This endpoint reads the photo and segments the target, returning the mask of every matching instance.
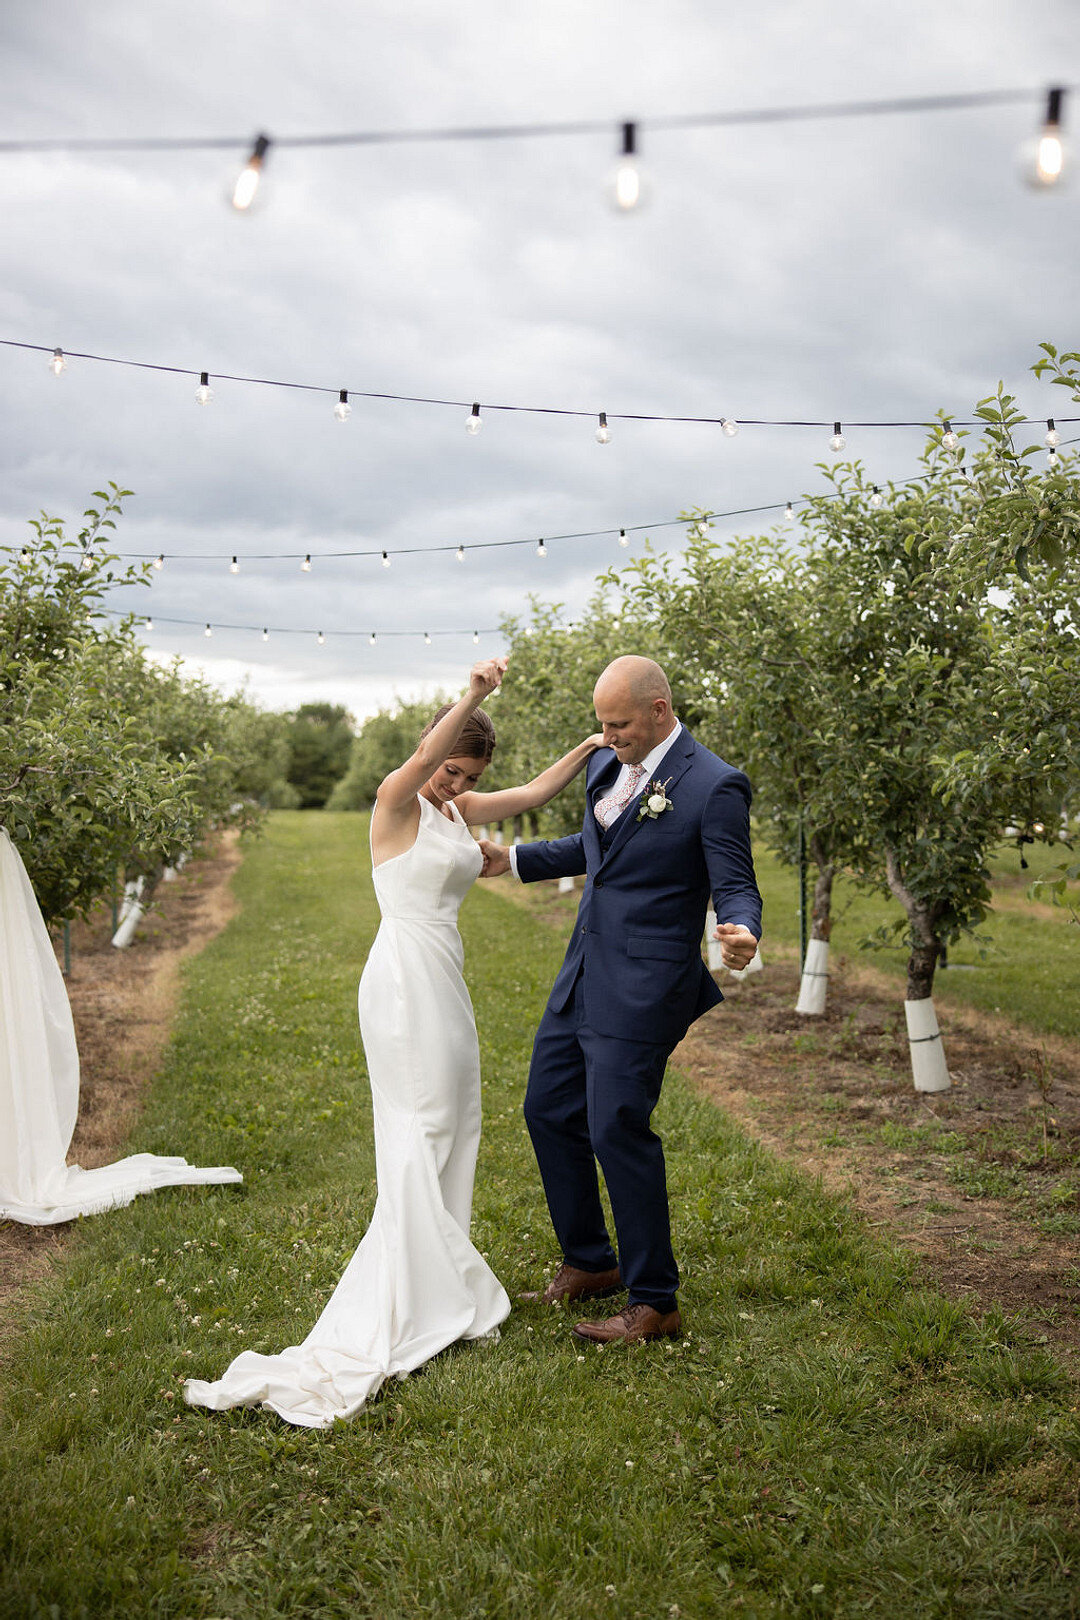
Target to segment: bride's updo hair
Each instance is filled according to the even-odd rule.
[[[483,709],[476,709],[468,717],[454,746],[453,757],[475,758],[490,761],[496,746],[495,730],[491,719]],[[447,704],[439,708],[421,733],[421,738],[426,737],[443,717],[450,712],[453,705]]]

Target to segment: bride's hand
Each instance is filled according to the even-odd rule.
[[[471,695],[484,698],[497,689],[501,682],[509,660],[503,656],[477,662],[471,670],[469,690]]]

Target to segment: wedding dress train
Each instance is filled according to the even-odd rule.
[[[456,920],[461,901],[480,871],[482,854],[455,808],[451,821],[420,796],[420,823],[413,848],[376,866],[373,876],[382,919],[359,986],[360,1023],[372,1090],[378,1194],[371,1224],[318,1320],[302,1343],[274,1355],[243,1352],[217,1382],[187,1381],[186,1401],[218,1410],[260,1403],[296,1426],[323,1427],[354,1414],[388,1377],[403,1377],[453,1342],[494,1335],[511,1308],[503,1288],[469,1238],[474,1173],[480,1134],[480,1070],[473,1010],[462,974],[463,951]]]

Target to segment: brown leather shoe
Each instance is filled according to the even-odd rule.
[[[543,1291],[524,1293],[519,1296],[522,1301],[533,1303],[537,1302],[548,1304],[609,1297],[620,1291],[623,1286],[618,1268],[600,1272],[590,1272],[572,1266],[564,1261],[555,1276]]]
[[[677,1309],[669,1313],[661,1313],[644,1302],[627,1305],[619,1314],[598,1322],[582,1321],[576,1324],[573,1331],[578,1336],[591,1342],[602,1344],[618,1341],[635,1342],[677,1337],[681,1331],[681,1317]]]

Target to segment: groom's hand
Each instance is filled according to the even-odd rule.
[[[716,928],[713,937],[721,943],[721,956],[724,966],[733,971],[739,971],[745,968],[753,958],[757,950],[758,940],[748,929],[741,925],[733,924],[719,924]]]
[[[494,843],[489,840],[483,839],[479,844],[483,857],[482,877],[494,877],[505,873],[510,870],[509,846]]]

